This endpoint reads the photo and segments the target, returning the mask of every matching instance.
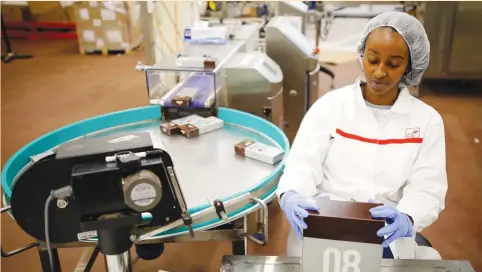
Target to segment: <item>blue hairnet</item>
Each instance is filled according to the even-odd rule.
[[[410,86],[417,85],[420,83],[423,73],[428,68],[429,62],[430,44],[423,25],[414,17],[406,13],[393,11],[395,12],[385,12],[371,19],[365,27],[362,38],[358,44],[357,51],[360,54],[364,53],[367,36],[376,28],[381,27],[392,27],[403,37],[409,49],[411,63],[410,61],[411,69],[403,77],[400,83],[401,86]]]

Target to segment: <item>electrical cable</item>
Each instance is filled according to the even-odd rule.
[[[53,255],[51,246],[49,226],[49,211],[50,205],[53,199],[70,197],[72,194],[72,187],[70,186],[66,186],[56,190],[52,190],[49,196],[46,200],[44,208],[44,220],[45,236],[45,240],[47,248],[49,259],[50,267],[52,272],[54,272]]]
[[[53,255],[52,251],[51,246],[49,231],[49,210],[50,204],[53,199],[53,198],[52,194],[50,194],[45,203],[44,212],[45,236],[45,237],[47,248],[49,258],[50,268],[51,271],[54,272],[53,259]]]

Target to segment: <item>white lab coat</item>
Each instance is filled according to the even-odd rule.
[[[328,93],[315,102],[303,119],[287,159],[285,168],[277,190],[278,197],[285,191],[294,190],[308,197],[320,195],[329,195],[332,199],[365,202],[372,198],[376,202],[395,205],[398,210],[411,216],[414,221],[413,233],[419,232],[433,223],[444,208],[447,183],[445,153],[445,140],[443,120],[436,110],[410,95],[405,87],[401,92],[396,102],[377,123],[371,109],[366,106],[358,79],[354,84]],[[399,239],[390,245],[395,258],[414,259],[416,244],[413,237]]]

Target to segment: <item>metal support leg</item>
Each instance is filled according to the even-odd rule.
[[[130,251],[129,251],[124,252],[124,253],[116,255],[104,255],[105,262],[106,266],[106,270],[109,272],[132,272],[132,265],[130,255]]]
[[[243,240],[237,241],[232,241],[232,251],[233,255],[246,255],[245,244],[244,238]]]
[[[61,272],[60,260],[59,259],[58,252],[56,248],[52,248],[53,262],[53,267],[54,271],[51,271],[50,263],[49,258],[48,251],[45,245],[46,244],[41,244],[38,248],[42,269],[43,272]]]
[[[1,56],[1,58],[4,63],[8,63],[16,59],[29,59],[34,57],[32,55],[24,54],[19,54],[12,52],[10,41],[8,35],[5,24],[4,25],[3,14],[1,17],[1,24],[2,38],[4,39],[6,50],[6,54]]]
[[[90,272],[94,264],[100,250],[100,248],[98,247],[90,247],[85,249],[74,271],[75,272]]]
[[[237,231],[238,235],[231,240],[232,246],[232,254],[235,255],[246,255],[247,253],[247,240],[244,236],[244,232],[245,234],[247,230],[247,216],[244,216],[244,217],[237,220],[233,222],[231,231]]]
[[[246,226],[247,226],[247,217],[245,217],[245,232],[243,235],[248,239],[260,245],[266,245],[268,241],[268,208],[266,203],[262,200],[256,197],[252,197],[252,201],[256,202],[263,207],[259,210],[255,211],[257,229],[255,234],[248,234]]]
[[[84,270],[86,272],[90,272],[100,251],[100,248],[96,246]]]

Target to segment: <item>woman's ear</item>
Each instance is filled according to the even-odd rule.
[[[407,65],[406,69],[404,73],[404,75],[408,75],[411,71],[412,70],[411,67],[411,62],[409,61]]]
[[[411,72],[411,68],[410,65],[408,65],[404,73],[404,76],[409,74]]]
[[[358,59],[359,64],[362,71],[363,71],[363,53],[361,54],[360,55]]]

